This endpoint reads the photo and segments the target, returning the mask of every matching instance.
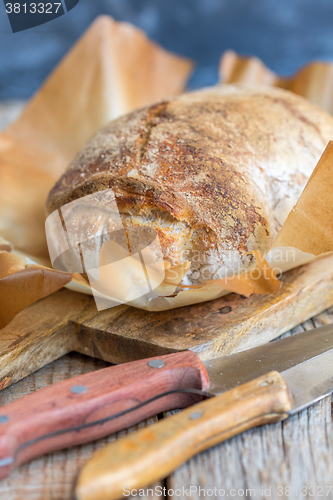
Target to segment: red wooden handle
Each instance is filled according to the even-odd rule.
[[[181,393],[164,396],[127,413],[125,412],[162,393],[174,390],[187,388],[203,390],[208,389],[208,376],[200,359],[191,350],[185,352],[156,357],[110,367],[69,379],[36,392],[0,408],[0,478],[6,477],[14,467],[35,457],[45,453],[98,439],[130,426],[146,418],[168,409],[186,407],[198,401],[202,396]],[[111,418],[123,412],[119,417]]]

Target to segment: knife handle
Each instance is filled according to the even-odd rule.
[[[183,389],[191,389],[206,390],[208,386],[208,377],[205,367],[197,356],[192,351],[185,351],[180,353],[176,353],[105,368],[63,381],[31,394],[0,408],[0,478],[6,477],[14,467],[35,457],[56,450],[84,443],[101,438],[125,428],[167,409],[185,407],[201,400],[202,396],[181,393],[169,394],[128,412],[142,403],[168,391]]]
[[[278,372],[271,372],[221,395],[204,401],[173,416],[162,420],[105,447],[95,454],[83,468],[79,476],[76,489],[76,500],[111,500],[123,497],[129,490],[143,488],[167,476],[176,468],[196,454],[214,445],[256,426],[286,419],[292,404],[292,397],[286,382]]]

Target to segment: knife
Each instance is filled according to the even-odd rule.
[[[333,325],[328,325],[229,356],[204,362],[209,378],[209,393],[212,397],[189,408],[171,417],[167,418],[114,442],[97,452],[82,469],[76,485],[76,500],[112,500],[128,495],[131,490],[139,490],[167,476],[175,469],[196,454],[216,444],[224,441],[244,431],[259,425],[281,421],[298,412],[333,392]]]
[[[0,408],[0,477],[6,477],[14,467],[35,457],[49,452],[99,439],[166,410],[191,406],[206,397],[222,393],[247,382],[272,370],[284,371],[310,361],[314,356],[328,355],[333,349],[333,324],[239,353],[203,363],[195,353],[188,351],[150,358],[110,367],[63,381],[31,394]],[[279,404],[281,397],[284,405],[272,418],[279,419],[288,414],[290,404],[287,386],[280,387],[279,381],[264,386],[257,398],[255,389],[246,389],[255,402],[254,415],[250,423],[246,423],[246,409],[239,406],[239,415],[245,415],[242,429],[249,428],[262,418],[269,420],[267,416],[262,417],[265,408],[256,407],[256,401],[265,401],[265,393],[271,394],[274,402],[276,387]],[[218,401],[214,397],[213,406]]]

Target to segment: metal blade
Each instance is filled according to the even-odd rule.
[[[331,384],[333,390],[333,324],[332,324],[298,334],[238,353],[204,362],[210,381],[209,393],[217,395],[256,378],[273,370],[280,372],[286,379],[295,397],[295,410],[303,408],[331,392]]]
[[[293,409],[288,413],[293,414],[320,400],[333,392],[333,350],[329,351],[303,363],[284,372],[282,374],[293,394],[294,398]]]

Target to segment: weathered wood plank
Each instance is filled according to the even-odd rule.
[[[83,321],[88,317],[98,313],[92,297],[68,291],[64,289],[55,294],[33,304],[14,318],[7,327],[0,330],[0,389],[8,386],[50,362],[73,350],[73,321]]]
[[[97,345],[104,339],[103,347],[109,341],[113,346],[115,363],[161,354],[177,350],[191,349],[203,359],[208,359],[236,352],[262,344],[273,339],[333,304],[333,256],[329,256],[285,273],[281,279],[283,285],[278,295],[254,295],[248,298],[243,298],[235,294],[230,294],[219,299],[173,310],[151,313],[137,309],[123,309],[121,314],[112,317],[112,322],[108,318],[111,310],[106,310],[83,322],[76,335],[77,340],[92,352],[94,344],[102,354],[106,349]]]

